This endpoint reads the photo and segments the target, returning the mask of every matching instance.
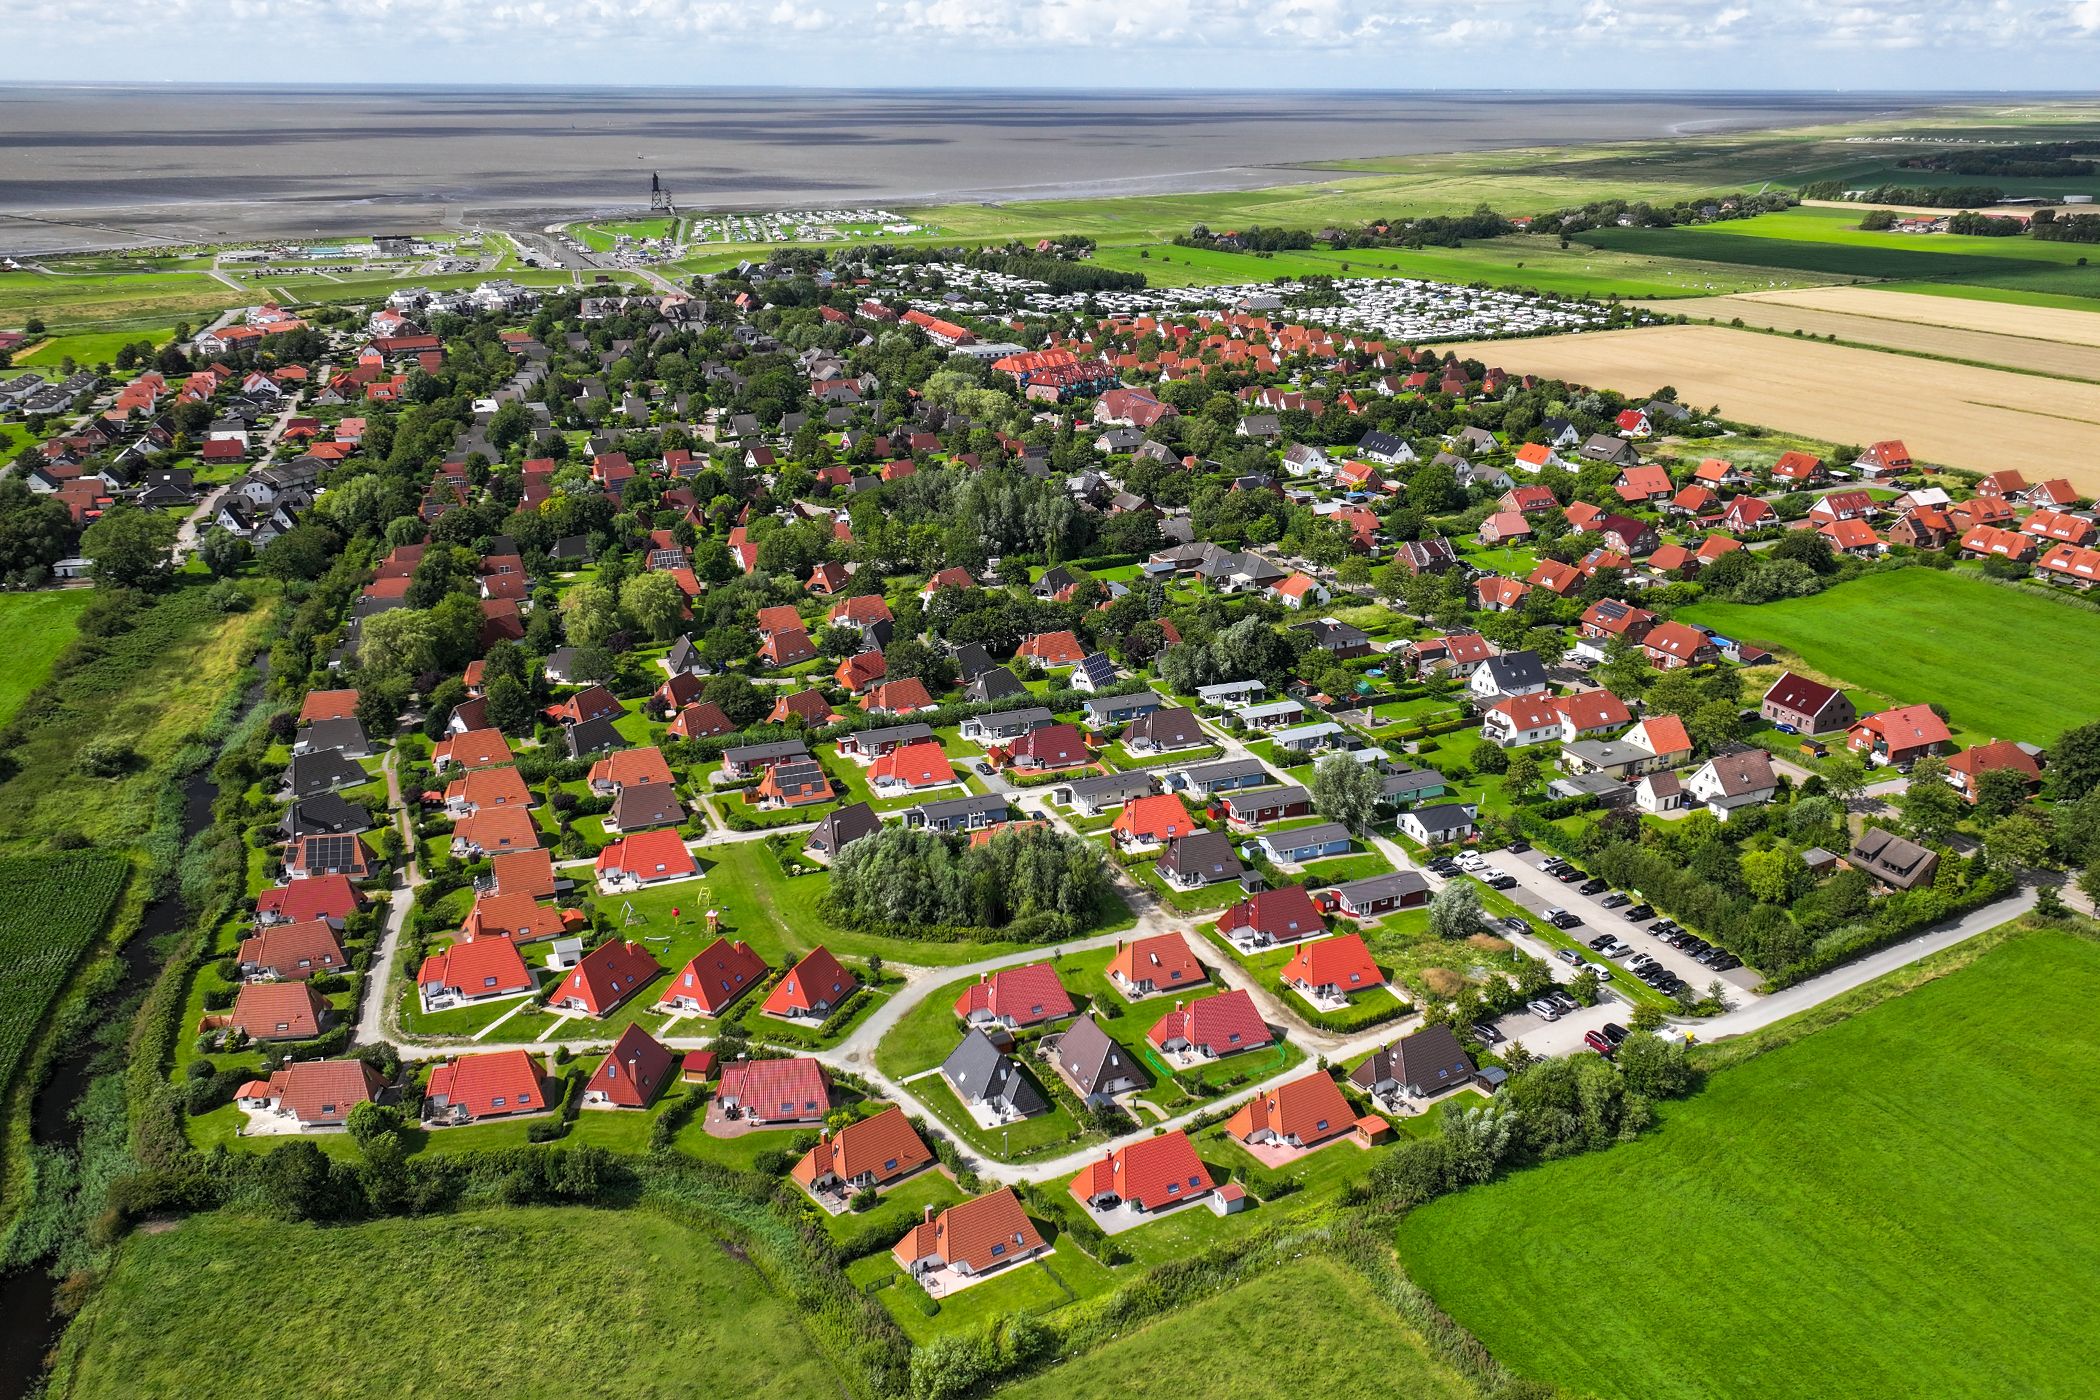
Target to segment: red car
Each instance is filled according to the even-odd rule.
[[[1608,1037],[1600,1030],[1591,1030],[1584,1035],[1584,1043],[1591,1050],[1605,1057],[1612,1056],[1616,1048]]]

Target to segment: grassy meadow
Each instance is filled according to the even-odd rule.
[[[8,665],[0,677],[0,726],[12,719],[30,693],[47,678],[58,655],[74,637],[79,614],[93,596],[91,590],[75,589],[49,592],[0,594],[0,654],[8,658]]]
[[[1792,652],[1823,674],[1912,703],[1944,703],[1958,728],[1997,737],[2047,744],[2066,728],[2100,717],[2100,691],[2091,684],[2088,662],[2100,649],[2100,612],[1948,572],[1907,569],[1864,577],[1810,597],[1759,605],[1703,603],[1682,611],[1681,617],[1733,637]]]
[[[1633,1143],[1532,1170],[1441,1200],[1410,1215],[1399,1231],[1401,1253],[1416,1281],[1517,1373],[1608,1400],[1757,1394],[1778,1400],[2091,1394],[2100,1382],[2085,1306],[2100,1281],[2100,1220],[2081,1170],[2100,1146],[2100,1033],[2088,1011],[2100,983],[2100,944],[2055,932],[2019,936],[1959,971],[1718,1074],[1698,1097],[1663,1108],[1661,1128]]]
[[[49,1393],[81,1400],[149,1394],[300,1395],[323,1397],[617,1397],[628,1400],[726,1393],[779,1400],[844,1393],[841,1383],[801,1332],[795,1316],[753,1269],[715,1239],[647,1212],[515,1207],[327,1228],[221,1215],[193,1216],[168,1232],[133,1235],[113,1272],[66,1335]],[[434,1330],[434,1343],[375,1344],[392,1326]]]

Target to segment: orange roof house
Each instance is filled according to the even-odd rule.
[[[1051,962],[1041,962],[985,974],[953,1003],[956,1016],[968,1023],[998,1023],[1010,1029],[1022,1029],[1071,1017],[1077,1013],[1076,1004],[1062,985]]]
[[[897,1265],[915,1277],[945,1268],[965,1277],[979,1276],[1039,1254],[1048,1247],[1011,1187],[1001,1187],[982,1196],[956,1204],[927,1219],[909,1229],[891,1252]]]
[[[765,1014],[787,1019],[824,1017],[859,987],[857,979],[822,945],[813,949],[792,967],[774,987],[761,1008]]]
[[[663,970],[651,954],[639,944],[613,938],[587,953],[563,979],[547,1003],[551,1009],[572,1011],[598,1018],[604,1018]]]
[[[1384,985],[1384,979],[1360,934],[1351,932],[1300,944],[1281,972],[1281,981],[1315,1003],[1343,1001],[1357,993]]]
[[[790,1171],[795,1181],[812,1192],[827,1190],[843,1192],[887,1185],[932,1164],[934,1156],[899,1107],[893,1104],[873,1116],[856,1121],[822,1137]]]
[[[747,944],[718,937],[675,974],[658,998],[659,1009],[692,1011],[707,1016],[719,1016],[749,989],[762,981],[767,971],[766,963]]]
[[[1106,968],[1106,974],[1120,992],[1132,1000],[1204,984],[1207,979],[1206,971],[1190,951],[1186,941],[1180,934],[1168,933],[1118,943]]]
[[[1328,1073],[1316,1070],[1302,1078],[1285,1083],[1248,1101],[1226,1122],[1225,1133],[1248,1145],[1275,1145],[1309,1149],[1333,1141],[1354,1129],[1357,1115]]]
[[[1123,850],[1150,850],[1200,829],[1177,794],[1160,794],[1136,798],[1128,802],[1117,816],[1111,828],[1116,845]]]
[[[1136,1140],[1105,1154],[1103,1158],[1080,1171],[1070,1185],[1071,1194],[1089,1209],[1110,1209],[1126,1204],[1140,1213],[1156,1212],[1207,1195],[1216,1185],[1184,1132],[1175,1131]]]
[[[676,1062],[675,1054],[636,1023],[626,1027],[588,1082],[581,1103],[586,1107],[646,1109],[672,1077]]]

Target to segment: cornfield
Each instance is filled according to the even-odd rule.
[[[88,946],[105,927],[128,874],[128,863],[119,856],[85,852],[60,855],[0,858],[0,1092],[10,1084],[22,1056],[50,1006]]]

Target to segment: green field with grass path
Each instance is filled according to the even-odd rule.
[[[2091,1345],[2089,1300],[2100,1286],[2100,1214],[2086,1169],[2100,1154],[2100,1027],[2089,1010],[2100,989],[2100,944],[2063,932],[2022,934],[1961,970],[1716,1074],[1698,1096],[1662,1109],[1660,1127],[1635,1142],[1529,1171],[1432,1203],[1408,1216],[1397,1237],[1410,1273],[1444,1308],[1517,1373],[1610,1400],[1751,1395],[1790,1400],[2093,1394],[2100,1386],[2100,1358]]]
[[[1714,628],[1726,636],[1792,652],[1822,674],[1911,703],[1942,703],[1958,727],[1984,735],[2047,744],[2069,727],[2100,717],[2100,689],[2092,682],[2091,661],[2100,651],[2100,611],[1950,572],[1912,568],[1869,575],[1812,596],[1759,605],[1704,603],[1679,611],[1680,619]]]

